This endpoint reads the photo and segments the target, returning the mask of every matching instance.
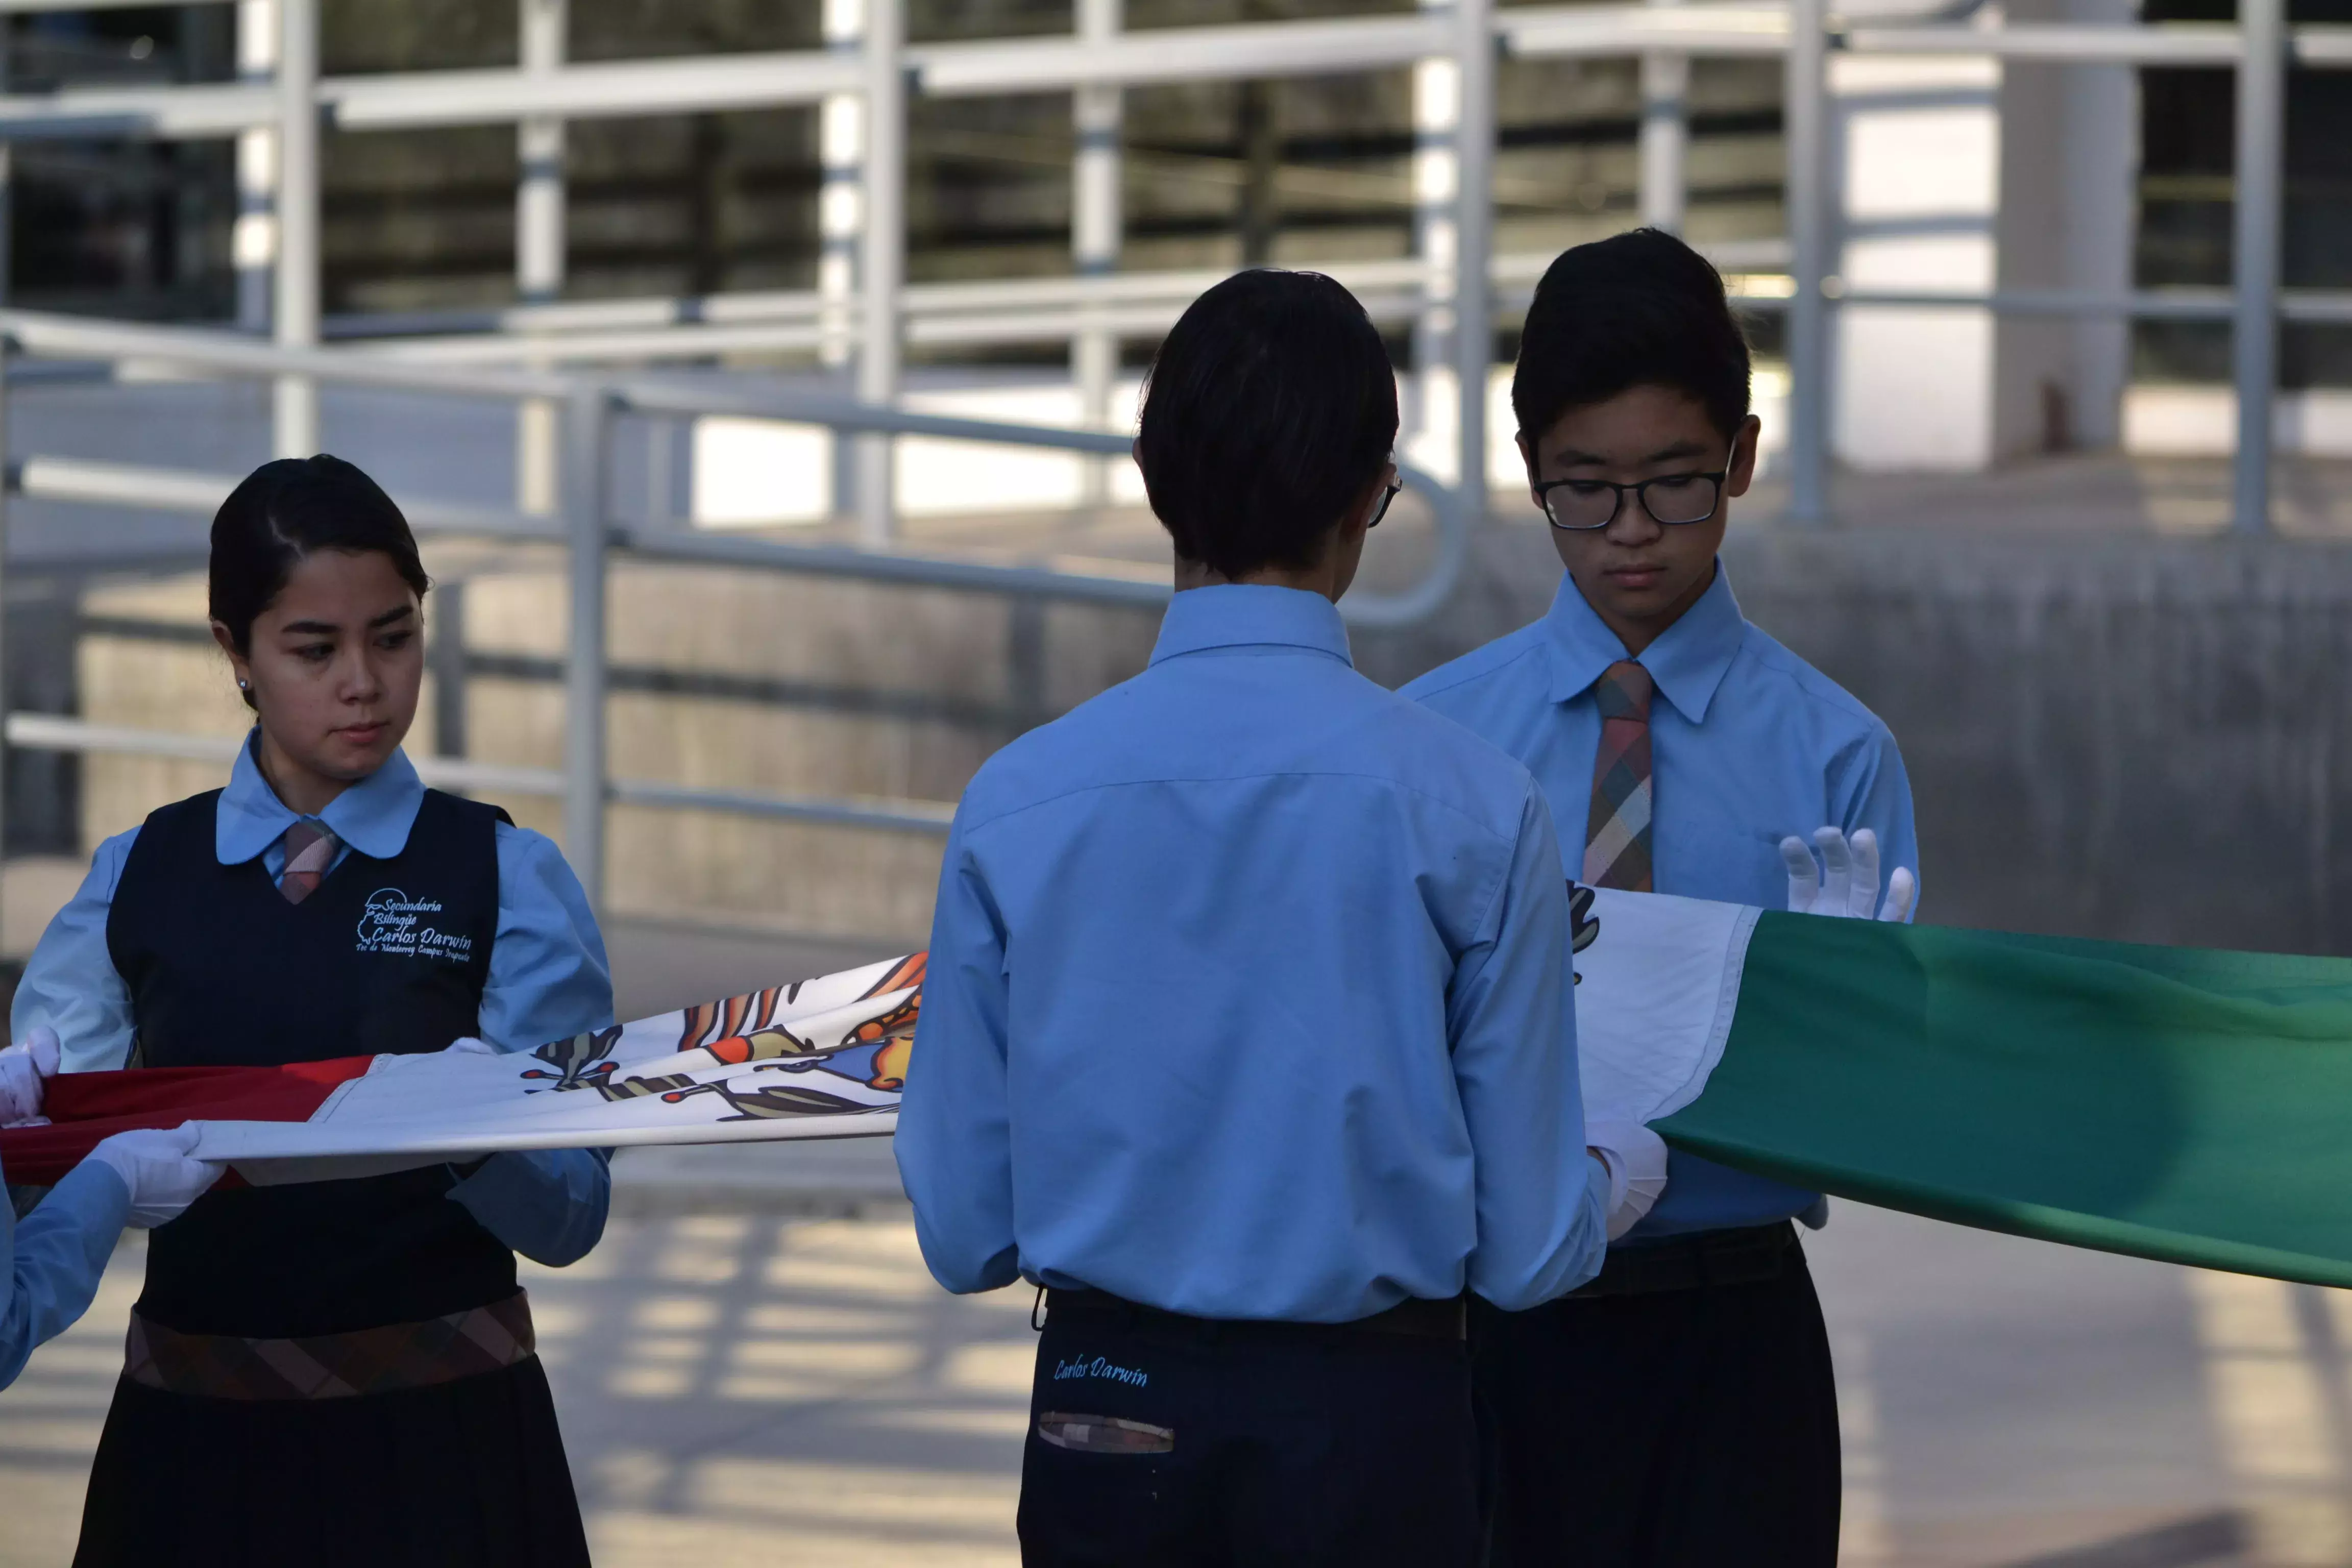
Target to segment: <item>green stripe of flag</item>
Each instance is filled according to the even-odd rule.
[[[2189,950],[1766,913],[1755,925],[1725,1052],[1696,1101],[1654,1125],[1673,1143],[1734,1165],[1865,1202],[2019,1235],[2194,1265],[2352,1288],[2352,961]]]

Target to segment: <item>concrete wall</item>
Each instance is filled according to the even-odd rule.
[[[1955,923],[2212,946],[2352,952],[2352,710],[2343,679],[2352,648],[2352,553],[2305,542],[1851,531],[1806,536],[1736,529],[1727,559],[1748,614],[1883,714],[1900,739],[1918,795],[1927,918]],[[1141,668],[1157,625],[1154,615],[677,568],[633,566],[615,578],[615,651],[613,766],[618,775],[728,787],[951,799],[990,750]],[[621,810],[613,817],[612,899],[615,911],[841,937],[914,941],[928,925],[937,838],[770,823],[721,815]],[[562,602],[551,560],[448,558],[435,570],[467,584],[464,612],[475,668],[460,725],[472,756],[552,766],[560,749]],[[159,640],[139,624],[197,626],[201,590],[185,579],[93,593],[70,683],[89,718],[161,729],[236,731],[244,722],[217,656],[193,640]],[[1355,637],[1366,672],[1391,685],[1540,614],[1558,578],[1549,542],[1535,526],[1498,523],[1481,535],[1471,577],[1444,616],[1412,631]],[[219,781],[209,765],[95,756],[58,782],[77,792],[83,849],[163,801]],[[520,821],[555,833],[553,802],[511,800]],[[437,696],[429,684],[414,748],[430,749]]]
[[[1022,730],[1088,697],[1142,666],[1157,626],[1154,615],[727,571],[625,564],[614,573],[610,766],[614,777],[758,792],[953,800],[982,760]],[[837,938],[917,942],[928,928],[940,840],[932,835],[771,822],[729,814],[619,807],[611,814],[608,904],[618,914]],[[22,670],[69,666],[74,706],[92,721],[170,732],[236,736],[247,726],[222,658],[202,639],[203,583],[191,575],[88,591],[79,632],[60,645],[55,618],[11,642]],[[427,602],[428,627],[460,602],[471,671],[454,728],[463,754],[480,761],[551,768],[561,764],[565,598],[552,553],[487,554],[428,549],[427,563],[442,585]],[[215,763],[94,754],[51,787],[70,792],[68,843],[16,837],[17,854],[86,854],[163,803],[221,784],[226,771]],[[499,796],[518,822],[562,841],[560,805],[552,799]],[[448,695],[429,673],[409,751],[430,754]],[[27,905],[8,922],[20,950],[48,912]],[[40,877],[53,909],[78,879],[57,864]],[[37,799],[29,777],[11,781],[30,805]]]
[[[1946,923],[2208,946],[2352,953],[2352,710],[2344,678],[2352,662],[2352,554],[2322,545],[2117,538],[2063,543],[2015,535],[1936,536],[1843,532],[1810,538],[1735,533],[1726,556],[1747,614],[1870,704],[1896,731],[1914,781],[1923,844],[1924,918]],[[1477,576],[1445,623],[1360,647],[1366,668],[1395,681],[1540,611],[1553,581],[1547,542],[1530,529],[1496,529],[1483,540]]]

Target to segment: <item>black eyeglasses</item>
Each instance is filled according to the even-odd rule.
[[[1372,512],[1366,525],[1368,530],[1378,526],[1384,517],[1396,498],[1405,487],[1402,479],[1391,483],[1387,486],[1381,499]]]
[[[1570,479],[1538,483],[1533,489],[1551,526],[1565,531],[1587,531],[1605,529],[1619,518],[1628,494],[1637,495],[1645,512],[1660,525],[1679,526],[1705,521],[1716,513],[1727,471],[1662,476],[1630,485],[1594,479]]]

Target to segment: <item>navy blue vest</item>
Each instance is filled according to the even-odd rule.
[[[427,791],[402,852],[381,861],[353,848],[299,906],[287,901],[257,858],[226,867],[215,857],[216,790],[159,809],[147,819],[127,858],[108,919],[109,952],[130,994],[136,1031],[134,1066],[268,1066],[357,1055],[435,1051],[476,1030],[498,917],[497,808]],[[485,1304],[515,1291],[513,1255],[446,1195],[454,1178],[440,1165],[374,1178],[214,1192],[152,1236],[142,1315],[184,1332],[289,1338],[416,1321]]]

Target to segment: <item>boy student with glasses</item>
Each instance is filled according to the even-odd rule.
[[[1357,674],[1337,606],[1395,481],[1396,385],[1381,341],[1356,300],[1327,277],[1252,270],[1209,289],[1170,332],[1149,378],[1136,450],[1153,509],[1173,538],[1176,589],[1145,671],[997,752],[966,790],[944,854],[919,1042],[895,1143],[927,1263],[949,1290],[983,1291],[1027,1279],[1044,1298],[1018,1525],[1027,1565],[1229,1563],[1469,1568],[1477,1553],[1476,1451],[1463,1294],[1521,1310],[1581,1284],[1663,1173],[1664,1148],[1644,1128],[1586,1128],[1579,1092],[1569,958],[1570,910],[1549,812],[1528,771],[1475,736]]]
[[[1831,887],[1854,881],[1874,903],[1880,858],[1898,868],[1884,918],[1908,917],[1916,865],[1911,793],[1893,736],[1865,707],[1744,618],[1718,558],[1729,502],[1749,488],[1760,424],[1749,411],[1749,351],[1714,268],[1675,237],[1645,228],[1566,251],[1542,278],[1525,323],[1512,394],[1530,487],[1566,571],[1546,616],[1408,685],[1402,693],[1465,725],[1523,762],[1542,785],[1577,882],[1772,907],[1806,904],[1817,876],[1811,848],[1791,831],[1816,831]],[[1574,1563],[1583,1568],[1832,1568],[1842,1484],[1834,1385],[1823,1321],[1790,1220],[1822,1223],[1824,1199],[1675,1152],[1664,1193],[1588,1285],[1530,1311],[1474,1302],[1470,1335],[1494,1499],[1492,1562],[1500,1568]]]

